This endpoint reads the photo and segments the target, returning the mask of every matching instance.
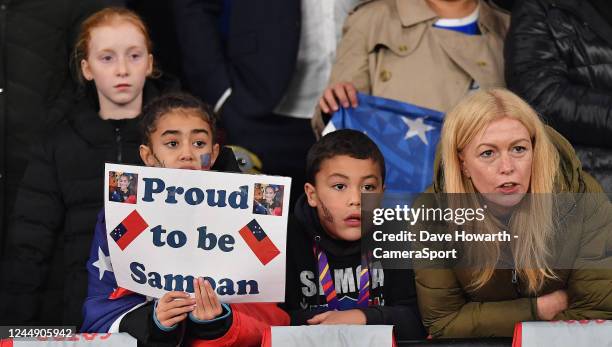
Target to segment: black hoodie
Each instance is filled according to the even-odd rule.
[[[327,256],[333,281],[341,307],[346,303],[357,299],[359,292],[358,270],[361,266],[361,245],[359,241],[346,241],[333,239],[324,231],[315,209],[309,206],[303,194],[295,205],[294,215],[289,218],[287,242],[287,258],[285,303],[281,306],[291,315],[291,325],[302,325],[316,314],[327,311],[327,303],[321,288],[316,295],[318,272],[317,261],[312,247],[316,242]],[[377,305],[359,309],[365,314],[368,325],[395,325],[395,334],[398,339],[411,339],[424,337],[425,333],[417,306],[413,270],[383,270],[379,262],[374,262],[370,271],[370,281],[371,285],[370,300]]]

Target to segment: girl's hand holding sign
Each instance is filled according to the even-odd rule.
[[[216,294],[209,282],[200,277],[201,278],[194,279],[194,286],[196,306],[192,314],[195,318],[201,321],[206,321],[214,319],[221,315],[223,311],[222,307]]]
[[[176,324],[181,322],[186,319],[190,311],[192,316],[199,321],[210,321],[222,315],[223,309],[215,292],[209,282],[200,277],[193,280],[195,295],[195,299],[190,297],[188,293],[179,291],[171,291],[165,294],[158,302],[155,311],[156,318],[165,328],[173,328]]]
[[[170,291],[163,296],[158,302],[155,310],[155,314],[160,324],[167,328],[172,328],[178,323],[182,322],[187,316],[189,312],[193,311],[196,300],[189,297],[188,293],[177,291]]]

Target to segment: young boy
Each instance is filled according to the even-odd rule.
[[[83,307],[84,321],[82,332],[128,332],[144,345],[175,346],[183,339],[211,339],[224,334],[226,330],[225,326],[232,323],[231,309],[228,305],[220,304],[216,295],[209,284],[201,279],[194,280],[195,298],[190,298],[187,293],[174,291],[167,293],[157,301],[118,287],[113,272],[106,263],[108,255],[105,220],[103,212],[99,215],[87,268],[89,273],[88,296]],[[230,149],[221,149],[215,142],[215,119],[211,109],[195,98],[185,94],[170,94],[155,99],[144,109],[141,121],[143,143],[140,147],[140,156],[147,166],[200,170],[239,171],[239,167]],[[268,319],[273,324],[286,324],[287,319],[280,318]],[[239,309],[239,316],[244,311]]]
[[[305,192],[297,201],[294,212],[295,216],[290,216],[288,227],[285,303],[280,305],[289,315],[291,325],[338,324],[378,324],[395,325],[395,336],[399,339],[424,338],[425,333],[417,306],[413,272],[409,270],[383,270],[378,262],[372,263],[361,254],[361,192],[384,192],[385,165],[384,159],[378,148],[366,135],[354,130],[339,130],[325,136],[311,148],[308,153]],[[235,322],[225,324],[228,330],[221,338],[209,342],[224,346],[228,340],[241,345],[253,345],[244,342],[240,337],[240,325]],[[265,317],[253,309],[251,317],[256,317],[257,327],[250,330],[252,335],[260,334],[267,325],[279,325],[267,322]],[[232,305],[233,312],[226,318],[230,320],[240,305]],[[253,308],[252,304],[242,304],[244,308]],[[267,312],[273,311],[267,306]]]
[[[379,262],[372,262],[362,251],[360,242],[361,234],[361,193],[382,193],[384,189],[385,165],[384,158],[376,145],[362,132],[346,129],[328,134],[313,146],[308,153],[305,192],[298,200],[288,228],[286,301],[283,305],[290,315],[292,325],[313,324],[381,324],[394,325],[396,337],[400,339],[424,337],[425,333],[417,307],[413,272],[408,270],[383,270]]]

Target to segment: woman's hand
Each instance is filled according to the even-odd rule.
[[[155,312],[158,321],[164,326],[169,328],[182,321],[187,317],[188,313],[194,310],[195,299],[190,298],[188,293],[177,291],[167,292],[158,302]]]
[[[350,106],[354,108],[358,106],[357,93],[356,89],[351,82],[341,82],[326,89],[319,101],[319,106],[323,112],[328,114],[337,111],[340,103],[345,109]]]
[[[223,311],[222,307],[215,292],[212,288],[209,282],[200,277],[201,278],[194,279],[194,284],[196,307],[192,314],[197,320],[211,320],[219,316]]]
[[[543,320],[551,320],[559,313],[563,311],[568,308],[568,298],[567,294],[565,290],[558,290],[556,291],[537,298],[537,313],[539,318]]]
[[[323,324],[321,325],[342,324],[366,325],[366,317],[364,313],[360,310],[356,309],[351,310],[341,311],[329,311],[316,315],[307,321],[308,324],[312,325]]]

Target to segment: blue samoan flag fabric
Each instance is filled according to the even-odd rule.
[[[436,147],[439,141],[444,113],[410,104],[394,100],[358,93],[359,106],[355,108],[341,108],[334,114],[322,134],[341,129],[349,128],[363,132],[375,142],[383,154],[386,164],[386,176],[385,180],[386,192],[391,193],[417,193],[422,192],[432,183],[433,169]]]
[[[111,326],[120,316],[136,306],[146,301],[146,297],[142,295],[136,294],[125,295],[115,299],[109,299],[109,297],[118,287],[111,264],[107,241],[105,218],[103,210],[98,216],[94,238],[91,248],[90,255],[86,265],[88,272],[88,294],[83,307],[84,322],[81,328],[81,332],[108,332]]]

